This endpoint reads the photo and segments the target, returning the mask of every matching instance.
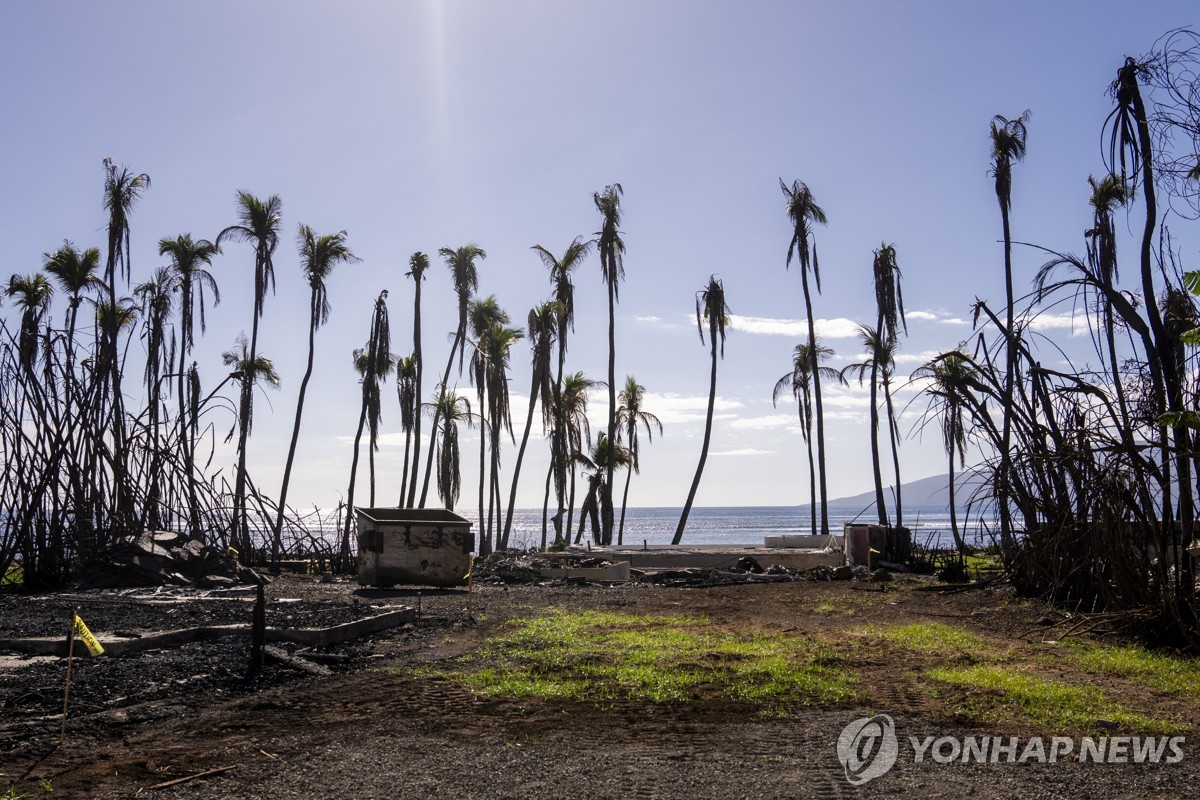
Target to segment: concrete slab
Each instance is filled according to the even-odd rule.
[[[635,547],[592,547],[586,554],[616,562],[628,562],[633,569],[675,569],[698,568],[734,569],[742,557],[754,558],[764,568],[776,564],[794,570],[814,569],[822,566],[835,567],[845,564],[845,556],[841,551],[792,548],[770,548],[752,545],[721,545],[713,546],[691,545],[659,545]],[[562,557],[579,558],[580,552],[568,552],[562,554],[552,553],[543,554],[548,558]]]

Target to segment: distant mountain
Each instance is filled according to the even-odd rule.
[[[945,509],[949,508],[948,474],[932,476],[902,484],[902,500],[905,505],[918,506],[934,506]],[[955,494],[958,508],[962,508],[983,483],[982,478],[969,473],[964,475],[956,474]],[[855,511],[874,506],[875,494],[874,489],[856,495],[829,500],[830,506],[851,508]],[[890,507],[893,500],[891,485],[885,484],[884,489],[885,497]]]

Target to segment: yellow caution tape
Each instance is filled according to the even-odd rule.
[[[873,548],[870,548],[870,552],[874,554],[880,554],[880,551]]]
[[[104,649],[100,643],[78,615],[74,615],[74,625],[76,633],[83,642],[92,656],[98,656],[104,653]]]
[[[473,565],[474,557],[471,557],[469,561],[468,572],[464,576],[463,580],[471,580],[471,573],[473,569]]]
[[[239,551],[235,548],[231,546],[227,546],[227,553],[236,561],[238,561],[240,557]]]

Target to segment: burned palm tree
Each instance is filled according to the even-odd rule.
[[[359,260],[348,247],[345,231],[318,236],[308,225],[300,225],[297,235],[297,244],[301,261],[301,268],[310,288],[309,307],[308,351],[305,371],[300,384],[293,427],[279,496],[277,500],[278,507],[272,533],[272,564],[278,564],[280,552],[282,527],[293,464],[300,431],[307,389],[313,372],[316,331],[327,322],[330,311],[326,282],[337,264],[355,262]]]
[[[508,546],[522,465],[535,413],[540,401],[543,412],[543,431],[560,412],[553,407],[553,394],[551,380],[552,353],[558,332],[558,301],[548,301],[531,309],[527,318],[527,331],[531,349],[531,381],[525,426],[515,465],[510,489],[508,506],[502,536],[502,547]],[[546,547],[546,526],[543,522],[542,549]]]
[[[821,510],[820,517],[822,535],[829,535],[827,503],[827,490],[823,408],[819,365],[817,361],[818,351],[809,282],[809,271],[813,276],[817,293],[821,291],[819,265],[814,233],[814,224],[826,225],[827,219],[824,210],[816,204],[811,191],[802,181],[795,180],[790,187],[780,179],[780,187],[787,201],[786,208],[792,228],[786,263],[789,268],[795,256],[799,263],[808,329],[808,355],[811,361],[808,373],[812,382],[812,392],[815,414],[818,478]]]
[[[429,266],[429,260],[427,255],[419,251],[412,254],[409,261],[409,270],[405,275],[412,278],[414,282],[413,358],[413,395],[412,406],[414,447],[411,466],[411,485],[404,489],[399,505],[412,507],[415,503],[421,450],[421,415],[416,408],[423,394],[423,366],[421,300],[422,283]],[[406,470],[408,460],[406,456]]]
[[[221,231],[216,240],[217,247],[227,238],[252,244],[254,248],[252,330],[248,346],[248,358],[252,363],[257,357],[259,325],[264,309],[267,289],[274,289],[273,255],[278,245],[282,214],[282,203],[277,194],[263,200],[245,191],[240,191],[237,196],[236,209],[238,223]],[[234,538],[241,542],[243,549],[250,545],[246,504],[247,479],[246,472],[246,438],[249,432],[250,424],[241,424],[239,428],[237,472],[235,478],[234,505]],[[239,418],[248,422],[252,415],[254,372],[242,379]]]
[[[601,215],[601,229],[595,233],[601,265],[602,276],[606,285],[608,296],[608,375],[607,384],[609,399],[607,421],[607,437],[610,442],[617,441],[617,413],[615,365],[615,305],[619,300],[619,285],[624,276],[623,257],[626,249],[619,229],[621,222],[621,197],[624,191],[618,182],[593,195],[594,204]],[[611,494],[613,479],[614,463],[610,460],[606,467],[604,488],[608,495],[602,509],[603,543],[611,544],[613,524],[613,507]]]

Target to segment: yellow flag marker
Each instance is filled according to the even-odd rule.
[[[87,627],[81,618],[76,614],[74,618],[75,631],[83,642],[92,656],[98,656],[104,653],[104,649],[96,638]]]
[[[880,554],[880,551],[873,548],[870,548],[870,552],[874,554]]]

